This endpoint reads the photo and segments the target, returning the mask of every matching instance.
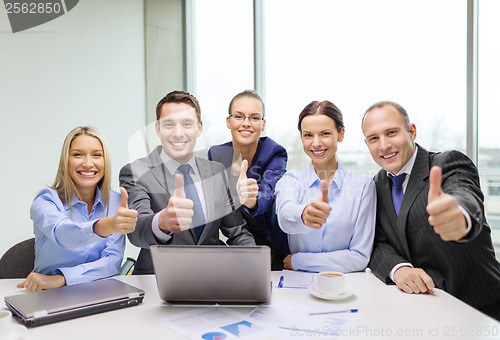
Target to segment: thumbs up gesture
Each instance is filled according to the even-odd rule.
[[[429,224],[433,227],[435,232],[445,241],[457,241],[464,237],[467,233],[467,222],[465,217],[459,207],[458,201],[452,196],[443,192],[441,187],[442,177],[442,171],[440,167],[435,166],[431,168],[429,177],[430,187],[429,185],[428,202],[426,209],[429,215]]]
[[[244,159],[241,164],[241,170],[240,175],[238,179],[237,186],[237,191],[239,198],[241,204],[246,206],[247,208],[252,209],[257,205],[258,189],[258,185],[256,180],[252,178],[248,179],[246,174],[248,169],[248,160]]]
[[[112,222],[112,231],[118,233],[123,234],[127,234],[134,231],[137,221],[138,211],[128,208],[128,195],[126,190],[120,186],[121,200],[116,213],[113,217]]]
[[[320,184],[321,188],[322,195],[314,200],[310,204],[306,206],[302,214],[302,219],[305,225],[312,228],[316,229],[320,229],[325,223],[327,219],[332,208],[329,204],[328,194],[329,190],[329,185],[325,180],[321,180]]]
[[[159,222],[159,228],[165,231],[177,233],[188,229],[191,222],[192,222],[193,210],[193,201],[186,198],[184,190],[184,182],[182,174],[175,174],[175,190],[173,196],[170,197],[167,207],[160,215]]]

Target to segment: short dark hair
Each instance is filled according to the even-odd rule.
[[[189,93],[184,91],[180,91],[176,90],[169,93],[161,99],[158,103],[156,107],[156,119],[158,120],[160,119],[162,106],[167,103],[184,103],[189,105],[195,109],[197,118],[201,123],[201,109],[199,104],[197,100],[193,95]]]
[[[298,131],[302,132],[301,126],[302,120],[306,117],[310,115],[319,114],[325,115],[334,120],[338,132],[340,132],[342,128],[344,128],[343,118],[342,114],[340,110],[336,105],[329,101],[326,100],[321,102],[317,101],[314,101],[307,105],[302,111],[299,116],[298,125]]]
[[[406,110],[400,105],[398,103],[390,101],[380,101],[370,106],[365,112],[363,116],[361,124],[362,130],[363,134],[364,133],[364,129],[363,127],[365,119],[366,116],[368,112],[376,108],[381,108],[387,105],[390,106],[394,107],[399,113],[403,121],[406,130],[409,131],[410,120]]]
[[[240,98],[245,97],[249,97],[257,99],[261,104],[263,109],[262,116],[264,119],[265,115],[265,106],[263,101],[256,91],[252,90],[244,90],[233,97],[229,104],[228,113],[230,116],[232,113],[232,106],[234,102],[235,101]]]

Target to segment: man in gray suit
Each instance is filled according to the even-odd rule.
[[[476,167],[468,157],[457,151],[439,153],[429,152],[415,142],[416,128],[410,121],[405,109],[393,102],[381,102],[373,105],[365,112],[362,123],[366,143],[373,159],[383,169],[374,177],[377,191],[377,210],[375,243],[369,266],[377,277],[387,283],[394,283],[405,293],[431,293],[434,287],[440,288],[500,321],[500,265],[495,256],[488,225],[484,214],[483,199]]]
[[[128,235],[130,243],[142,248],[135,265],[134,274],[150,274],[154,273],[149,246],[155,244],[190,245],[219,245],[219,229],[228,238],[227,242],[231,245],[255,245],[255,241],[249,232],[239,210],[235,209],[228,187],[224,167],[220,163],[207,160],[193,156],[197,138],[202,134],[202,124],[200,107],[195,97],[184,91],[173,91],[160,100],[156,108],[157,120],[155,126],[156,132],[161,141],[161,146],[156,147],[148,156],[137,160],[123,167],[120,172],[120,183],[128,192],[129,207],[138,211],[137,229]]]

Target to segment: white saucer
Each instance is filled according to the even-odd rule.
[[[354,294],[351,292],[346,290],[342,293],[338,294],[330,294],[322,292],[318,290],[315,283],[313,283],[308,287],[308,291],[314,296],[321,299],[328,300],[340,300],[348,298],[352,296]]]

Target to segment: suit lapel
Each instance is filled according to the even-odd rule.
[[[212,221],[215,208],[215,200],[213,196],[215,192],[215,188],[213,186],[214,181],[213,180],[214,175],[211,170],[210,164],[204,164],[206,160],[196,157],[196,163],[201,177],[206,207],[206,211],[207,215],[205,228],[199,238],[198,243],[199,244],[206,238],[206,234],[209,233],[210,221]]]
[[[404,195],[400,210],[399,218],[405,223],[408,213],[415,200],[422,189],[424,188],[426,179],[429,177],[429,161],[428,152],[419,145],[416,159],[413,167],[411,172],[407,188]]]
[[[405,215],[402,210],[403,202],[401,206],[399,217],[396,215],[392,199],[392,183],[385,170],[381,170],[375,178],[377,185],[377,218],[385,232],[390,239],[395,239],[395,243],[399,246],[396,247],[398,252],[406,259],[410,260],[409,248],[407,243],[406,234],[406,227],[404,221],[407,217],[407,211]]]
[[[162,164],[163,164],[159,155],[162,150],[162,146],[160,145],[150,154],[149,161],[149,167],[150,165],[152,175],[156,178],[158,182],[161,186],[167,192],[169,192],[169,183],[165,183],[165,178],[172,178],[172,175],[168,171]],[[166,176],[164,176],[164,171],[166,171]]]
[[[397,228],[398,236],[404,241],[403,244],[409,260],[409,251],[406,236],[407,222],[410,209],[419,195],[420,191],[425,187],[425,181],[429,175],[429,165],[428,152],[420,146],[418,146],[417,156],[411,172],[409,180],[402,202],[397,221]]]

